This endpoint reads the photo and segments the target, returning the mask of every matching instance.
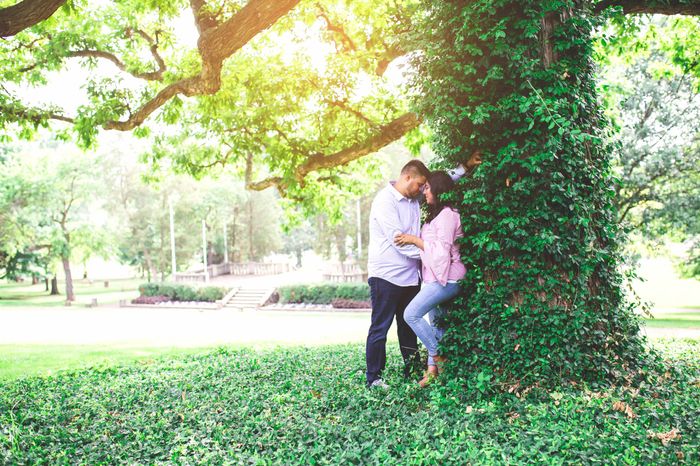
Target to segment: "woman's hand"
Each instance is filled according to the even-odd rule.
[[[408,234],[399,234],[395,236],[394,241],[396,245],[401,246],[412,244],[417,245],[418,241],[421,239],[416,236]]]

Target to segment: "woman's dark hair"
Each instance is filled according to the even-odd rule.
[[[454,208],[451,202],[445,202],[441,197],[442,194],[452,191],[455,187],[455,184],[451,177],[444,171],[440,170],[441,171],[433,171],[427,179],[427,183],[430,185],[430,189],[435,199],[435,205],[426,204],[427,215],[424,223],[429,223],[446,207]]]

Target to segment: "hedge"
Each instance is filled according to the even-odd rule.
[[[218,287],[206,287],[198,288],[188,285],[169,283],[154,282],[150,283],[144,283],[138,287],[142,297],[163,296],[169,297],[171,301],[190,301],[213,302],[220,300],[225,296],[227,289]]]
[[[286,286],[277,289],[281,303],[330,304],[335,300],[369,301],[370,297],[370,293],[369,286],[365,283],[322,283],[307,285],[303,284]]]

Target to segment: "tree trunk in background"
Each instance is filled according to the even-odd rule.
[[[50,295],[59,295],[60,293],[58,287],[57,278],[55,275],[51,280],[51,290]]]
[[[607,126],[596,95],[591,56],[593,20],[584,2],[552,2],[547,0],[426,2],[431,14],[423,28],[430,33],[420,65],[423,76],[423,109],[434,129],[436,152],[453,165],[478,148],[485,152],[484,161],[471,178],[461,180],[455,201],[461,213],[464,233],[461,252],[467,269],[463,293],[449,317],[441,351],[449,356],[448,369],[476,393],[492,390],[526,391],[534,387],[558,386],[575,381],[601,383],[616,380],[643,364],[644,349],[633,305],[626,300],[619,266],[618,235],[611,199],[611,147],[605,143]]]
[[[67,257],[62,257],[61,259],[64,271],[65,277],[66,297],[66,301],[74,301],[75,297],[73,287],[72,273],[71,272],[69,258]]]
[[[249,196],[247,205],[248,211],[248,224],[249,246],[249,261],[255,261],[254,248],[254,240],[253,242],[254,234],[254,226],[253,221],[254,223],[253,212],[253,203],[252,196],[253,195]]]
[[[236,221],[239,215],[238,206],[234,206],[233,217],[231,224],[231,231],[230,235],[231,235],[230,247],[232,262],[240,262],[240,253],[237,253],[238,248],[237,246]]]
[[[143,250],[144,255],[144,259],[146,267],[145,267],[147,274],[147,280],[149,283],[153,279],[157,279],[158,273],[154,263],[153,262],[150,251],[147,249]]]

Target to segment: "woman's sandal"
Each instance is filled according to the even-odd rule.
[[[432,357],[434,362],[437,369],[438,374],[442,372],[443,370],[443,366],[447,359],[445,356],[436,355]]]
[[[439,374],[437,366],[430,365],[426,371],[423,378],[417,383],[421,388],[425,388],[431,384],[435,380],[436,380]]]

